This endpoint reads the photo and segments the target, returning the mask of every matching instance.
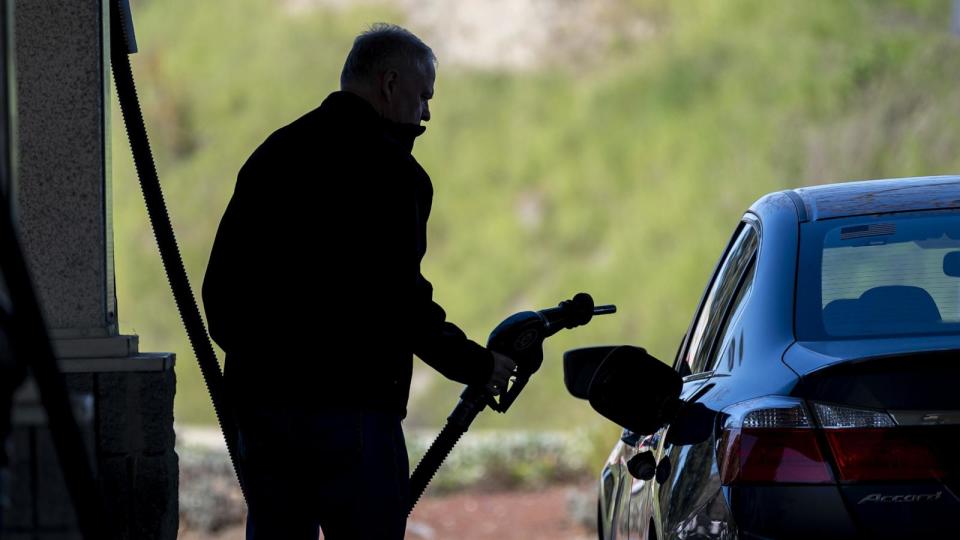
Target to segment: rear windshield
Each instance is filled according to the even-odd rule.
[[[801,231],[801,246],[797,296],[797,339],[809,340],[960,333],[960,213],[952,211],[886,215],[827,220],[805,224]]]

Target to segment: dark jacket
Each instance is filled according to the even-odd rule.
[[[201,292],[212,338],[227,354],[225,370],[231,394],[244,401],[273,400],[322,407],[406,412],[413,353],[447,377],[464,384],[484,384],[492,372],[492,355],[446,319],[445,311],[432,300],[432,286],[420,273],[420,262],[426,250],[426,228],[433,192],[429,177],[410,153],[415,139],[425,128],[385,122],[365,100],[345,92],[334,92],[316,109],[273,133],[253,153],[239,172],[235,190],[220,224]]]

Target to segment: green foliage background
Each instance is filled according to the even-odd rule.
[[[443,65],[442,50],[432,118],[414,153],[434,179],[436,192],[425,271],[448,314],[479,342],[504,317],[518,310],[545,308],[582,290],[619,307],[619,313],[548,341],[545,365],[508,415],[482,414],[479,428],[588,429],[607,446],[616,430],[563,391],[560,355],[568,348],[605,343],[637,343],[670,362],[713,265],[742,212],[759,196],[776,189],[843,180],[960,172],[960,37],[951,34],[947,0],[722,0],[622,0],[616,8],[651,22],[654,34],[639,40],[617,35],[599,61],[558,60],[526,72],[483,71]],[[241,163],[270,132],[316,106],[336,85],[342,61],[356,33],[377,20],[405,23],[399,10],[369,5],[343,10],[312,10],[293,16],[280,3],[249,0],[209,3],[180,0],[134,1],[140,52],[132,58],[160,174],[193,285],[198,293],[209,250]],[[112,140],[117,284],[122,332],[140,334],[142,350],[172,350],[178,354],[177,421],[188,423],[213,423],[211,408],[169,292],[136,183],[119,111],[114,103]],[[455,403],[460,386],[437,379],[413,397],[408,426],[437,427]],[[305,336],[281,335],[274,339],[302,341],[305,355],[322,360],[323,353]],[[264,358],[265,369],[283,369],[285,358]],[[417,379],[431,379],[431,371],[418,362]]]

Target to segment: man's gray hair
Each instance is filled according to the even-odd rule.
[[[378,74],[389,69],[401,69],[404,65],[416,67],[422,73],[426,73],[428,65],[435,67],[437,61],[432,49],[411,32],[399,26],[386,23],[375,23],[368,30],[357,36],[347,57],[340,77],[341,87],[353,84],[370,84]]]

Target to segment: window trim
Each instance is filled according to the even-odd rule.
[[[716,362],[710,362],[711,369],[705,369],[694,374],[687,361],[690,352],[691,336],[700,320],[707,300],[717,283],[721,269],[727,264],[732,250],[743,234],[746,227],[752,228],[756,236],[756,240],[749,262],[735,278],[737,280],[733,295],[728,302],[722,309],[722,320],[721,324],[725,325],[730,314],[730,303],[737,295],[745,277],[751,268],[759,263],[762,241],[762,231],[759,218],[748,211],[741,219],[725,249],[722,257],[718,260],[710,281],[704,289],[696,313],[689,326],[680,350],[675,360],[675,370],[680,371],[681,366],[687,364],[689,369],[683,370],[690,372],[689,377],[713,371]],[[710,343],[706,344],[708,348],[707,356],[708,360],[714,355],[720,336],[715,334]]]
[[[693,317],[690,322],[681,342],[681,345],[674,360],[674,366],[675,370],[680,371],[680,366],[686,363],[685,359],[689,348],[691,335],[696,323],[699,319],[701,313],[709,293],[712,288],[721,267],[740,234],[743,227],[747,226],[746,214],[740,221],[731,236],[722,254],[715,264],[711,277],[702,292]]]
[[[724,340],[723,340],[731,326],[737,322],[730,318],[735,314],[732,310],[734,306],[734,301],[739,295],[745,284],[746,278],[752,271],[754,275],[750,285],[751,289],[742,300],[742,302],[748,302],[753,292],[753,284],[756,280],[756,269],[759,259],[759,237],[757,248],[751,257],[744,270],[740,275],[730,303],[726,306],[722,324],[722,332],[715,337],[712,349],[708,356],[712,358],[711,362],[710,372],[715,371],[720,359],[719,355],[721,352],[720,347]]]

